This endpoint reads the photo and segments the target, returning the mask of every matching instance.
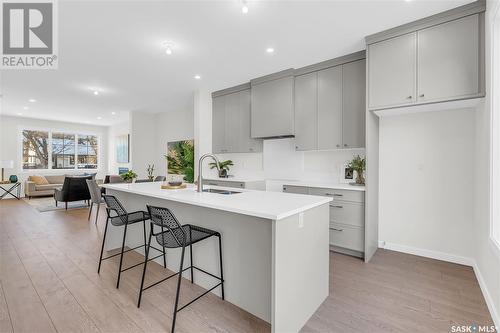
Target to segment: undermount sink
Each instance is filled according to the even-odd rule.
[[[209,188],[211,189],[204,189],[203,192],[215,193],[220,194],[229,195],[241,193],[242,192],[227,190],[215,189]]]

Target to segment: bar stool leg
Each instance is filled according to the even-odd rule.
[[[150,249],[150,245],[152,236],[152,229],[153,227],[151,225],[151,229],[149,234],[149,238],[147,244],[147,249],[145,255],[145,260],[144,264],[142,277],[141,282],[140,290],[137,307],[139,308],[140,306],[144,284],[145,277],[148,259]]]
[[[122,269],[123,257],[125,242],[126,238],[127,228],[128,224],[125,224],[124,232],[123,237],[122,245],[121,250],[119,267],[118,274],[117,282],[116,287],[118,290],[119,286]]]
[[[146,241],[147,243],[146,237],[147,239],[146,232],[146,223],[144,219],[143,222],[143,230],[144,240],[144,244],[145,254],[147,250],[147,248]]]
[[[101,250],[99,263],[98,268],[98,274],[99,274],[101,266],[102,261],[103,253],[105,242],[108,225],[109,219],[109,216],[106,220],[105,228],[103,237]]]
[[[221,285],[221,290],[222,300],[226,299],[225,298],[224,293],[224,285],[223,270],[222,251],[221,240],[221,236],[219,233],[218,237],[219,243],[220,265],[220,269]]]
[[[175,329],[176,318],[179,298],[181,282],[182,278],[183,264],[185,251],[185,247],[183,244],[181,255],[180,266],[178,274],[178,279],[176,295],[175,303],[174,308],[173,319],[172,324],[171,333],[174,333]]]
[[[90,206],[88,218],[89,221],[91,216],[93,206],[93,202]]]
[[[194,283],[193,272],[193,251],[192,244],[190,244],[190,267],[191,265],[190,271],[191,277],[191,281],[192,285]],[[190,236],[190,241],[192,238],[192,233],[191,228],[189,228]]]
[[[100,203],[97,204],[96,216],[95,221],[95,225],[97,225],[98,218],[99,214],[100,207]]]

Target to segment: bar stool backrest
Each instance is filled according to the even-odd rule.
[[[101,191],[98,185],[96,180],[93,180],[87,179],[86,182],[89,189],[91,199],[92,203],[99,204],[101,201]]]
[[[128,222],[128,213],[116,197],[111,195],[102,195],[105,201],[106,205],[106,209],[109,217],[111,217],[109,212],[113,212],[117,214],[123,222],[125,224],[129,223]]]
[[[186,238],[185,233],[181,225],[172,212],[167,208],[163,207],[159,207],[147,205],[148,210],[152,223],[161,227],[167,229],[167,232],[170,232],[173,238],[179,246],[184,246]]]

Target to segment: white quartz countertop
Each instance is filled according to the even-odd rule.
[[[365,186],[359,186],[347,184],[331,183],[326,182],[302,181],[296,181],[292,180],[290,181],[282,181],[284,185],[301,186],[305,187],[322,188],[326,188],[343,190],[364,191],[365,191]]]
[[[252,177],[233,177],[231,176],[226,178],[214,177],[203,177],[204,180],[220,181],[238,182],[242,182],[244,183],[251,182],[264,181],[266,180],[262,178]]]
[[[274,220],[278,220],[303,212],[307,210],[331,202],[332,198],[316,196],[277,192],[272,192],[240,189],[211,186],[205,186],[205,188],[211,188],[226,189],[241,192],[237,194],[227,195],[222,194],[205,192],[201,193],[197,192],[194,185],[189,184],[186,189],[171,190],[161,189],[161,182],[150,182],[148,183],[135,183],[103,184],[102,187],[114,190],[178,202],[236,213]]]

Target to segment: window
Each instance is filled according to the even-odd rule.
[[[70,133],[59,131],[48,131],[30,130],[26,129],[22,131],[22,147],[23,169],[27,170],[30,169],[44,170],[51,169],[98,169],[98,137],[95,135]]]
[[[78,169],[97,169],[97,158],[98,152],[97,137],[92,135],[78,135]]]
[[[23,146],[22,151],[23,155],[23,169],[48,169],[49,155],[48,149],[49,147],[49,133],[44,131],[22,130],[23,142]]]
[[[52,169],[74,169],[75,163],[75,134],[52,133]]]

